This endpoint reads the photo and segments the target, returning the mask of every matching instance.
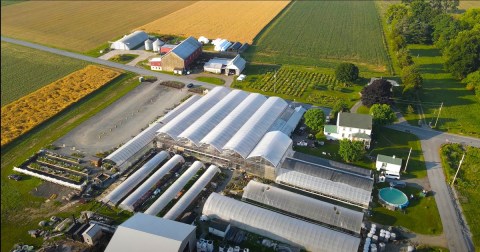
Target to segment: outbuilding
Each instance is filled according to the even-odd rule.
[[[236,57],[232,59],[222,58],[214,58],[205,63],[204,67],[204,71],[218,74],[235,75],[240,75],[240,73],[244,70],[246,63],[246,61],[238,55]]]
[[[113,44],[109,47],[112,49],[123,50],[131,50],[140,45],[144,43],[148,38],[148,34],[143,31],[136,31],[128,35],[126,35],[122,38],[112,43]]]
[[[167,54],[162,57],[161,64],[161,71],[174,71],[174,69],[180,69],[184,70],[188,69],[189,65],[202,53],[202,45],[193,37],[189,37],[173,48]]]
[[[402,163],[402,159],[395,156],[396,155],[391,156],[393,157],[380,154],[378,154],[377,157],[376,163],[376,167],[377,171],[385,171],[385,175],[387,178],[391,178],[400,179],[400,174]]]
[[[102,228],[97,224],[91,224],[82,234],[85,243],[86,243],[91,246],[93,246],[97,244],[102,235]]]
[[[209,224],[209,233],[218,236],[222,238],[224,238],[230,229],[231,225],[227,222],[220,219],[212,219]]]

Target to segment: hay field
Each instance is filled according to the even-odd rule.
[[[247,60],[252,62],[275,63],[324,67],[333,68],[340,61],[353,62],[375,71],[386,71],[387,54],[383,42],[381,22],[374,1],[296,1],[286,9],[284,13],[270,25],[256,39],[254,46],[247,50]]]
[[[194,1],[28,1],[1,7],[1,34],[7,36],[75,51],[82,52],[93,49],[106,42],[130,32],[134,28],[162,17],[194,3]]]
[[[114,70],[96,66],[90,65],[83,69],[75,72],[9,104],[1,108],[1,145],[6,144],[37,126],[47,120],[74,103],[120,76],[121,72]]]
[[[149,32],[161,34],[171,34],[183,36],[192,36],[196,37],[203,36],[212,39],[220,37],[232,41],[236,41],[252,43],[253,39],[284,7],[288,5],[289,1],[201,1],[142,26],[138,28]]]
[[[86,62],[66,57],[5,42],[1,42],[1,50],[2,54],[1,59],[1,107],[20,98],[54,81],[86,66]]]

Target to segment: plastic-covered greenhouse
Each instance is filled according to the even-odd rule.
[[[135,203],[140,199],[159,181],[168,173],[179,164],[184,163],[184,158],[180,155],[175,155],[163,165],[143,183],[132,193],[124,200],[120,203],[119,207],[125,210],[133,212],[134,211]]]
[[[145,210],[145,214],[156,215],[160,213],[168,204],[183,188],[188,182],[200,169],[200,168],[204,167],[203,163],[199,162],[200,161],[196,161],[169,187],[146,211]]]
[[[147,162],[140,168],[130,176],[122,183],[106,196],[101,200],[106,203],[110,202],[115,205],[132,190],[148,176],[158,165],[169,157],[169,153],[162,151],[157,154]]]
[[[209,133],[201,140],[201,143],[210,145],[220,152],[222,151],[225,145],[255,112],[268,99],[264,96],[256,93],[252,93],[243,101]]]
[[[357,252],[360,244],[360,238],[336,231],[298,219],[287,216],[220,195],[216,193],[212,193],[204,204],[203,214],[211,218],[218,218],[231,223],[234,226],[278,241],[300,246],[310,251],[323,252],[329,252],[333,251],[338,252]]]
[[[164,218],[174,220],[179,217],[192,202],[202,191],[220,170],[217,166],[211,165],[207,170],[192,186],[181,198],[163,217]]]
[[[189,107],[184,111],[174,118],[164,126],[158,130],[158,133],[167,135],[173,139],[176,140],[181,133],[209,110],[216,104],[224,97],[228,94],[230,90],[224,87],[216,87],[208,92],[205,96],[201,97],[194,105]]]
[[[123,145],[104,159],[113,161],[117,165],[121,165],[149,143],[155,138],[157,132],[163,125],[167,123],[193,104],[202,97],[194,95],[178,106],[172,110],[160,119],[152,124],[146,129]]]
[[[298,160],[287,158],[283,163],[276,178],[277,183],[283,184],[303,189],[312,192],[317,193],[323,196],[362,207],[367,208],[369,204],[373,187],[373,180],[365,177],[349,174],[333,169],[329,169],[322,166],[318,166]]]
[[[250,118],[226,144],[223,148],[226,150],[233,150],[244,158],[247,158],[248,154],[254,149],[257,144],[283,111],[287,108],[288,104],[283,99],[276,97],[270,97]]]
[[[200,145],[200,141],[216,126],[232,111],[249,95],[245,92],[240,90],[233,90],[220,101],[204,114],[177,137],[181,138],[185,138],[191,141],[196,145]]]
[[[319,222],[357,233],[360,233],[363,219],[363,213],[312,198],[258,182],[251,180],[244,189],[242,200],[251,201],[275,208],[292,214],[296,216],[300,216],[314,221]]]
[[[280,131],[271,131],[264,135],[261,141],[260,141],[249,155],[248,158],[261,157],[271,163],[274,167],[278,166],[284,155],[292,143],[292,139]]]

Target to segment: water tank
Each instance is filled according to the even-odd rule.
[[[378,236],[377,235],[373,235],[372,237],[372,241],[375,242],[379,241],[378,240]]]
[[[152,44],[152,48],[154,52],[159,52],[160,50],[161,45],[161,41],[157,38]]]
[[[378,252],[377,247],[371,247],[370,251],[373,252],[377,252],[377,250]],[[376,244],[371,244],[374,245]]]
[[[207,240],[207,248],[208,252],[213,252],[214,247],[213,242],[212,240]]]
[[[382,242],[378,244],[378,248],[380,252],[381,252],[385,251],[386,245],[386,244]]]
[[[376,224],[372,224],[371,227],[371,229],[376,229]]]
[[[240,252],[240,247],[239,246],[235,246],[233,252]]]
[[[396,233],[392,233],[394,232],[390,233],[390,239],[393,241],[397,240],[396,239]]]
[[[227,251],[228,252],[234,252],[234,249],[231,247],[229,247]]]
[[[372,238],[373,236],[373,234],[372,233],[368,233],[367,236],[368,238]]]
[[[372,227],[370,231],[373,235],[374,234],[376,233],[376,228]]]
[[[152,40],[148,39],[144,42],[145,48],[145,50],[152,50],[153,44]]]
[[[380,241],[384,241],[385,235],[385,233],[380,233],[379,240]]]
[[[370,244],[372,240],[372,238],[366,238],[365,243],[368,244],[366,243]]]
[[[361,227],[362,229],[366,229],[366,226],[364,222],[362,222]]]
[[[202,242],[201,241],[197,241],[197,246],[196,244],[197,252],[201,252],[201,246]]]
[[[385,242],[388,242],[390,239],[390,233],[386,233],[385,236]]]
[[[414,247],[412,246],[408,246],[407,249],[408,252],[413,252],[414,251]]]

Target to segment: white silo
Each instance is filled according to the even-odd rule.
[[[146,40],[145,41],[145,50],[152,50],[152,42],[153,44],[152,40],[148,39]]]
[[[155,52],[159,52],[160,50],[161,45],[161,41],[157,38],[152,44],[153,51]]]

